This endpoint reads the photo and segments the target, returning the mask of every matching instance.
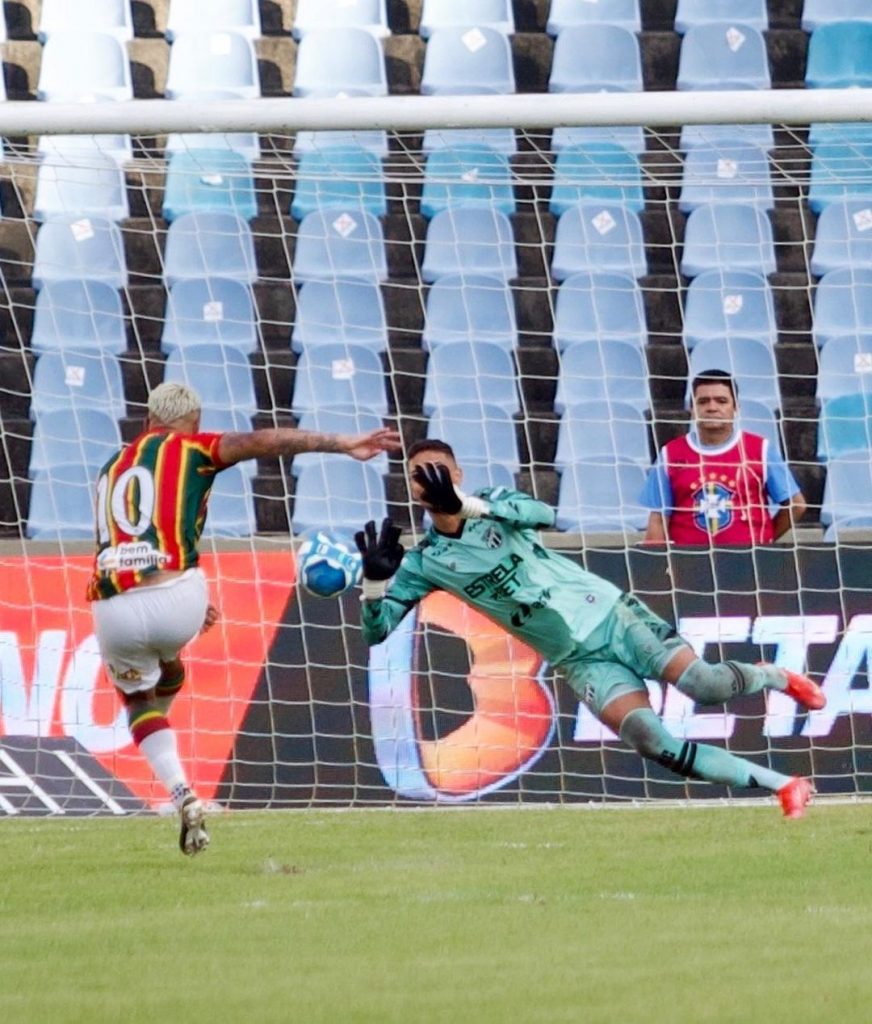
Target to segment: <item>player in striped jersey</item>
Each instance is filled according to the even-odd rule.
[[[172,797],[181,817],[180,847],[185,854],[194,855],[209,843],[202,804],[190,788],[179,758],[175,735],[166,716],[185,679],[180,650],[200,631],[211,628],[219,611],[209,603],[205,576],[198,567],[198,543],[205,522],[210,491],[216,474],[242,460],[291,456],[303,452],[333,452],[364,460],[401,445],[398,432],[384,428],[360,435],[326,434],[287,428],[223,433],[199,432],[201,402],[195,391],[178,383],[162,383],[149,394],[146,430],[112,457],[101,470],[97,486],[97,553],[88,588],[102,660],[125,704],[132,738]]]

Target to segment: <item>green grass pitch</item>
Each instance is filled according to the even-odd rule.
[[[0,1021],[9,1024],[200,1022],[257,1024],[374,1022],[502,1024],[506,1022],[656,1022],[865,1023],[872,1019],[872,827],[869,805],[816,805],[802,821],[783,821],[774,806],[604,810],[564,808],[213,814],[211,849],[189,861],[178,852],[173,822],[158,818],[0,821]]]

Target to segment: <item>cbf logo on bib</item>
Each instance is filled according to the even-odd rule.
[[[694,521],[698,528],[710,534],[714,535],[727,528],[732,523],[735,494],[735,481],[708,480],[704,482],[693,495]],[[733,484],[732,490],[728,484]]]

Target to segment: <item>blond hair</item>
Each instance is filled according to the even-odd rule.
[[[196,391],[181,383],[169,382],[164,382],[151,391],[148,400],[148,412],[150,421],[154,424],[166,426],[172,425],[176,421],[201,411],[201,400]]]

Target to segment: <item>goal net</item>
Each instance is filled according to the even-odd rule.
[[[652,704],[675,736],[719,744],[783,772],[813,776],[819,793],[866,793],[872,768],[868,674],[870,553],[863,527],[872,510],[865,392],[871,366],[869,240],[872,235],[872,156],[857,121],[869,107],[836,95],[742,94],[701,96],[483,97],[329,103],[100,104],[84,130],[72,108],[7,103],[2,186],[3,331],[0,340],[0,568],[0,813],[127,813],[165,800],[131,743],[122,711],[101,669],[84,592],[92,557],[94,476],[108,453],[140,432],[148,389],[165,379],[186,380],[204,396],[204,428],[220,430],[285,425],[349,432],[396,424],[406,445],[426,436],[449,440],[466,472],[467,487],[513,485],[556,507],[558,528],[543,539],[648,602],[709,659],[771,660],[824,681],[828,708],[809,715],[781,694],[743,698],[724,708],[699,708],[676,690],[649,683]],[[400,455],[362,465],[331,455],[243,466],[218,476],[201,550],[221,624],[189,647],[187,685],[171,711],[186,767],[202,796],[232,807],[532,801],[566,802],[728,797],[728,792],[681,779],[641,760],[597,721],[549,663],[459,601],[437,592],[412,611],[386,643],[368,651],[360,638],[358,593],[321,601],[297,585],[295,547],[315,527],[347,536],[367,520],[392,515],[413,544],[428,526],[409,497]],[[718,366],[739,379],[742,424],[783,454],[810,506],[803,525],[780,543],[751,550],[707,543],[673,550],[642,544],[649,512],[639,495],[659,447],[689,430],[688,376]],[[730,525],[730,480],[708,481],[697,514],[711,536]]]

